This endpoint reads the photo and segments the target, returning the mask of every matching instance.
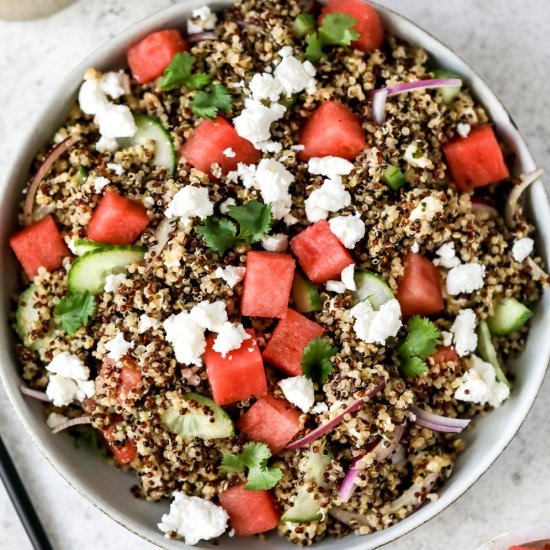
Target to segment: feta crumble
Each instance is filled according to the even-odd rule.
[[[215,275],[219,278],[223,279],[227,283],[230,288],[234,288],[237,284],[241,282],[245,276],[246,268],[244,267],[227,266],[223,268],[219,267],[215,270]]]
[[[478,340],[476,332],[477,323],[475,314],[472,309],[463,309],[457,316],[450,330],[453,336],[453,342],[459,356],[465,356],[472,352],[476,349]]]
[[[344,293],[346,290],[346,285],[341,281],[330,280],[325,283],[325,287],[327,291],[332,292],[334,292],[340,294]]]
[[[120,274],[113,274],[107,275],[105,279],[104,292],[108,293],[112,293],[116,292],[126,278],[125,272]]]
[[[304,376],[294,376],[296,377],[287,378],[280,381],[278,383],[286,399],[305,413],[309,412],[315,401],[313,382]]]
[[[305,150],[305,146],[302,144],[296,144],[294,145],[293,145],[289,148],[293,151],[300,152]]]
[[[253,77],[249,85],[250,90],[252,94],[253,99],[261,101],[266,99],[274,102],[278,101],[283,91],[283,89],[279,80],[274,78],[273,75],[266,73],[256,73]]]
[[[207,188],[200,188],[189,185],[185,186],[176,193],[165,212],[166,218],[173,218],[180,217],[185,226],[190,223],[191,218],[196,217],[204,219],[212,215],[214,211],[214,206],[209,197]]]
[[[217,16],[211,11],[210,7],[206,6],[206,5],[192,11],[192,18],[187,20],[187,30],[188,34],[195,34],[203,32],[205,30],[213,30],[217,22]]]
[[[329,411],[329,409],[328,405],[324,402],[321,402],[317,403],[311,408],[309,412],[312,414],[321,414]]]
[[[308,162],[308,169],[311,174],[316,175],[321,175],[329,179],[336,179],[340,177],[349,175],[353,170],[354,164],[347,160],[339,157],[331,156],[327,156],[325,157],[317,157],[311,158]]]
[[[97,113],[96,117],[101,135],[110,138],[132,137],[136,133],[137,129],[133,115],[128,106],[109,103]]]
[[[201,540],[208,540],[222,535],[226,530],[229,517],[226,511],[220,506],[199,497],[186,495],[182,492],[176,491],[168,513],[163,515],[158,526],[160,530],[166,533],[166,537],[170,539],[170,533],[174,533],[184,538],[185,544],[190,545],[196,544]]]
[[[512,256],[516,262],[521,263],[531,254],[534,248],[534,240],[528,237],[517,240],[512,247]]]
[[[94,180],[94,191],[99,194],[103,191],[103,189],[111,183],[109,179],[105,177],[101,176],[97,176]]]
[[[285,55],[277,66],[274,71],[274,76],[279,82],[285,94],[288,97],[306,90],[308,94],[314,94],[316,89],[317,82],[315,78],[315,70],[312,64],[308,61],[303,63],[291,55]]]
[[[124,169],[122,165],[117,163],[107,163],[107,168],[113,172],[118,176],[120,176],[124,173]]]
[[[165,320],[163,325],[166,335],[166,340],[172,345],[176,359],[180,363],[187,365],[192,365],[201,366],[202,362],[201,358],[206,349],[205,329],[199,326],[187,311],[172,315]]]
[[[288,171],[283,164],[276,160],[272,159],[262,159],[258,165],[255,176],[256,183],[259,188],[264,203],[268,204],[272,204],[272,215],[274,220],[278,220],[282,219],[289,214],[292,206],[292,198],[289,189],[294,180],[293,174]]]
[[[305,209],[308,220],[313,223],[328,217],[329,212],[335,212],[351,205],[351,195],[344,187],[341,181],[337,179],[325,181],[321,187],[313,191],[305,201]]]
[[[360,240],[364,238],[366,230],[365,224],[357,213],[356,215],[340,216],[335,217],[330,220],[329,223],[331,230],[345,247],[352,250]]]
[[[272,123],[282,118],[286,112],[286,108],[282,105],[275,103],[268,107],[258,100],[252,99],[246,99],[244,108],[238,116],[233,119],[234,126],[239,136],[251,142],[256,148],[260,148],[263,143],[268,142],[271,136],[270,128]]]
[[[356,286],[354,278],[355,272],[355,264],[351,264],[343,269],[341,273],[341,280],[342,282],[348,290],[354,291],[356,290]]]
[[[484,284],[485,268],[483,265],[474,263],[468,263],[453,267],[447,274],[446,283],[447,293],[452,296],[455,296],[462,293],[470,293],[482,288]]]
[[[452,346],[453,340],[453,335],[451,332],[447,331],[440,331],[440,333],[442,341],[443,346],[448,347]]]
[[[69,418],[61,414],[55,412],[51,412],[47,418],[46,423],[49,428],[53,430],[54,429],[65,423],[68,419]]]
[[[114,338],[105,344],[105,347],[109,353],[107,356],[114,361],[118,361],[129,352],[130,349],[133,349],[135,345],[134,342],[129,342],[125,340],[123,333],[119,332]]]
[[[81,401],[87,397],[92,397],[95,393],[95,386],[94,382],[89,380],[90,370],[84,364],[80,358],[67,352],[61,352],[53,358],[46,368],[50,374],[46,394],[55,406],[65,406],[69,405],[76,400]]]
[[[71,378],[75,380],[88,380],[90,373],[89,369],[78,356],[73,355],[66,351],[57,354],[47,366],[46,368],[49,372],[63,376],[67,378]]]
[[[211,331],[218,332],[228,320],[226,309],[226,304],[222,301],[218,301],[211,303],[209,301],[205,300],[196,305],[190,312],[191,318],[201,327]]]
[[[262,246],[266,251],[273,252],[285,252],[288,247],[288,235],[280,233],[273,235],[269,235],[263,238],[261,242]]]
[[[99,80],[99,87],[102,92],[113,99],[118,99],[123,96],[130,93],[130,77],[122,70],[115,72],[108,72],[103,74]]]
[[[239,349],[244,341],[251,338],[251,337],[245,330],[242,324],[238,323],[225,322],[220,328],[219,330],[213,346],[213,350],[221,354],[224,359],[228,352]]]
[[[416,241],[414,241],[411,247],[410,251],[413,253],[419,253],[420,249],[420,246],[418,242]]]
[[[457,132],[460,137],[465,138],[470,134],[471,130],[471,128],[470,124],[466,123],[461,123],[457,124]]]
[[[256,175],[257,165],[247,165],[243,163],[238,163],[236,171],[231,171],[227,174],[227,178],[234,183],[238,183],[239,179],[241,181],[244,187],[248,189],[253,187],[255,183],[256,179]]]
[[[436,266],[441,266],[445,268],[450,269],[460,265],[461,263],[460,259],[455,255],[455,242],[448,242],[439,247],[436,253],[438,257],[433,260],[433,264]]]
[[[401,309],[399,303],[396,299],[392,299],[381,306],[379,310],[375,311],[367,300],[361,302],[355,306],[350,310],[350,314],[355,318],[354,329],[358,338],[367,343],[376,343],[384,345],[388,337],[396,336],[402,326],[401,315]]]
[[[444,208],[443,204],[440,199],[431,195],[424,197],[421,201],[409,214],[409,220],[412,221],[420,220],[422,222],[431,222],[435,217],[437,215],[443,212]]]
[[[234,150],[230,147],[229,147],[224,150],[223,151],[223,155],[228,158],[235,158],[236,156],[236,154]]]
[[[160,328],[160,322],[156,319],[145,314],[142,314],[139,319],[138,332],[142,334],[150,330],[156,330]]]
[[[97,151],[102,152],[114,152],[118,150],[119,146],[118,142],[116,138],[111,138],[103,136],[97,141],[95,146]]]
[[[424,155],[417,146],[416,144],[411,144],[405,149],[404,159],[412,166],[420,168],[428,168],[433,166],[432,162],[426,157]]]
[[[236,202],[234,198],[228,198],[219,205],[220,212],[223,214],[227,214],[229,210],[229,207],[232,206],[236,205]]]

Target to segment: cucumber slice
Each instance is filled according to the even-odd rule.
[[[86,253],[99,248],[106,246],[104,243],[100,243],[88,240],[83,239],[74,241],[72,246],[77,256],[81,256]]]
[[[54,332],[52,324],[50,322],[50,329],[46,335],[39,339],[31,339],[30,335],[33,326],[35,322],[39,321],[39,313],[37,308],[35,307],[38,300],[36,293],[36,286],[33,284],[26,289],[19,297],[18,306],[16,313],[16,330],[25,347],[37,351],[49,348],[54,338]]]
[[[280,521],[295,523],[307,523],[322,520],[324,515],[320,510],[320,505],[319,501],[314,499],[315,490],[310,493],[311,485],[315,482],[317,487],[327,488],[327,484],[324,480],[323,475],[326,467],[331,461],[333,457],[331,453],[324,455],[322,447],[319,452],[314,452],[310,450],[308,461],[305,467],[305,473],[303,485],[299,488],[297,496],[293,504],[282,517]]]
[[[153,160],[153,164],[158,167],[163,167],[167,169],[169,173],[173,173],[177,163],[177,157],[170,134],[158,120],[143,113],[135,113],[134,118],[137,128],[137,132],[130,138],[122,138],[118,140],[120,145],[125,148],[144,144],[149,140],[155,141],[155,156]]]
[[[364,270],[357,270],[355,274],[356,291],[352,293],[352,305],[355,305],[364,300],[368,300],[374,309],[379,310],[382,305],[391,300],[394,299],[394,295],[384,279],[378,275],[372,272]]]
[[[481,358],[486,362],[491,364],[494,368],[497,380],[506,384],[511,388],[512,386],[502,369],[495,349],[492,341],[490,332],[486,321],[484,320],[478,324],[478,343],[477,350]]]
[[[438,89],[438,93],[439,93],[443,101],[446,105],[450,105],[456,98],[460,92],[461,88],[459,87],[447,87]],[[463,78],[459,75],[443,69],[437,69],[433,71],[435,79],[461,79]]]
[[[498,299],[495,308],[493,316],[487,318],[487,325],[492,335],[501,336],[508,335],[524,326],[526,322],[530,319],[533,314],[531,310],[514,298],[505,298],[503,299]]]
[[[69,271],[68,278],[68,285],[70,292],[81,292],[88,291],[94,295],[103,293],[106,277],[111,274],[116,274],[123,273],[128,265],[143,262],[146,249],[143,247],[131,245],[105,245],[100,248],[86,253],[76,259],[73,263]]]
[[[292,287],[292,297],[297,311],[303,313],[318,311],[322,309],[322,305],[317,286],[313,283],[304,275],[300,272],[296,270],[294,277]]]
[[[224,409],[214,403],[213,399],[191,392],[189,392],[184,395],[185,400],[201,406],[197,408],[188,411],[182,416],[178,410],[168,410],[161,414],[161,421],[166,429],[186,439],[192,439],[196,437],[206,440],[231,437],[234,433],[233,422]]]

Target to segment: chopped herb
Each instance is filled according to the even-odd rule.
[[[400,189],[406,182],[405,177],[402,171],[397,167],[393,165],[389,164],[385,170],[382,179],[389,187],[396,191]]]
[[[437,345],[441,344],[440,333],[432,322],[428,319],[416,315],[410,319],[408,325],[409,331],[405,340],[398,346],[397,351],[401,359],[401,370],[404,376],[418,376],[427,372],[428,368],[426,364],[423,360],[436,352]]]
[[[237,237],[237,227],[235,223],[226,218],[221,218],[218,222],[209,217],[197,230],[198,234],[202,237],[208,248],[222,255],[229,249],[235,246],[238,240]]]
[[[309,14],[303,13],[297,16],[292,26],[293,34],[298,38],[302,38],[311,32],[315,30],[316,24],[314,17]]]
[[[330,359],[337,353],[338,349],[332,346],[330,341],[324,338],[319,337],[310,341],[304,349],[301,365],[303,375],[312,380],[324,384],[333,371],[333,366]]]
[[[76,448],[79,449],[82,443],[87,443],[104,458],[107,458],[107,454],[103,448],[99,439],[96,429],[92,428],[86,428],[88,429],[70,432],[71,437],[73,437],[73,442]]]
[[[185,86],[192,90],[198,90],[204,88],[211,80],[211,75],[204,73],[199,73],[191,74],[191,70],[197,58],[187,52],[175,54],[171,62],[165,70],[163,77],[159,85],[161,90],[167,91],[179,88]]]
[[[196,94],[191,104],[191,110],[195,115],[211,119],[215,119],[219,113],[230,114],[232,110],[232,97],[226,87],[220,84],[215,84],[209,93],[201,91]]]
[[[63,297],[55,308],[54,313],[57,318],[62,329],[70,335],[73,335],[81,326],[87,326],[90,319],[96,312],[96,307],[95,298],[87,290],[84,293],[76,292]]]
[[[273,488],[282,477],[282,470],[278,468],[267,467],[267,461],[271,456],[271,452],[265,443],[250,442],[245,444],[241,453],[237,455],[233,454],[224,454],[222,460],[219,470],[225,472],[244,473],[248,468],[247,481],[245,489],[254,491],[259,490],[267,490]]]
[[[338,45],[343,46],[350,46],[352,41],[358,39],[360,35],[355,28],[357,20],[349,14],[334,12],[324,17],[322,26],[314,33],[309,36],[306,54],[307,59],[313,62],[318,62],[321,58],[325,47]]]

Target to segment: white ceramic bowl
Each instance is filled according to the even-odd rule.
[[[64,120],[74,100],[85,69],[89,67],[106,70],[125,66],[125,51],[131,43],[150,32],[164,28],[184,28],[184,23],[191,10],[207,3],[217,10],[229,6],[231,1],[210,2],[203,0],[190,0],[175,5],[150,17],[119,35],[97,51],[71,72],[45,107],[43,115],[29,134],[6,176],[7,184],[0,192],[0,290],[0,348],[3,352],[0,358],[0,373],[9,398],[18,416],[42,452],[73,487],[105,513],[135,533],[157,545],[182,550],[184,543],[165,540],[155,526],[169,505],[148,503],[134,498],[129,490],[134,481],[133,476],[123,474],[102,461],[93,453],[75,449],[69,437],[65,435],[52,436],[45,423],[41,404],[22,397],[19,390],[21,381],[13,354],[13,337],[8,325],[9,292],[13,289],[16,276],[16,263],[9,251],[8,238],[15,230],[17,206],[28,177],[29,164],[38,150],[50,141],[54,133]],[[521,359],[515,362],[516,384],[512,396],[501,408],[479,420],[474,429],[466,435],[467,449],[458,460],[452,477],[441,490],[439,499],[425,506],[408,518],[387,530],[364,537],[349,537],[342,541],[327,539],[317,545],[318,549],[369,550],[394,540],[429,520],[456,500],[486,471],[512,439],[530,410],[542,382],[550,355],[550,339],[546,333],[550,317],[550,293],[546,292],[535,311],[527,347]],[[536,166],[522,137],[500,101],[479,76],[453,52],[413,23],[386,8],[377,8],[388,30],[430,52],[440,65],[462,75],[481,103],[485,105],[501,136],[517,153],[516,173],[532,171]],[[531,186],[528,199],[531,218],[538,227],[538,250],[547,262],[550,257],[550,209],[541,181]],[[223,548],[278,550],[294,546],[274,535],[267,543],[254,539],[223,539]],[[212,548],[209,543],[197,547]]]

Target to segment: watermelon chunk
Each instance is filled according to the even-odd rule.
[[[304,162],[314,157],[335,156],[352,160],[364,149],[366,142],[360,119],[348,108],[335,101],[329,100],[320,105],[307,120],[301,132],[300,141],[304,148],[299,155]]]
[[[39,267],[44,267],[49,271],[53,271],[61,266],[63,258],[70,256],[71,254],[62,237],[58,229],[52,216],[49,215],[18,232],[10,238],[10,244],[14,252],[24,269],[30,279],[36,276]]]
[[[124,357],[121,361],[122,365],[120,373],[120,381],[119,398],[126,398],[132,390],[136,388],[141,381],[142,377],[141,371],[137,363],[129,357]]]
[[[321,336],[324,331],[323,327],[291,309],[288,309],[285,318],[279,321],[263,353],[264,360],[287,374],[291,376],[298,376],[302,374],[301,362],[304,348],[313,339]]]
[[[137,451],[133,442],[129,439],[127,439],[123,442],[119,442],[115,440],[114,432],[113,428],[107,428],[103,430],[103,435],[105,439],[109,444],[109,447],[115,458],[120,464],[126,464],[132,460],[137,456]]]
[[[430,260],[417,253],[409,253],[403,258],[404,268],[404,274],[398,284],[397,298],[400,304],[402,312],[404,318],[408,318],[414,315],[418,315],[422,316],[436,313],[444,309],[444,304],[442,295],[440,275],[437,269]]]
[[[268,531],[274,529],[279,522],[280,514],[276,504],[270,492],[266,490],[256,491],[250,491],[245,489],[245,484],[243,483],[219,493],[219,499],[222,506],[227,512],[230,518],[232,528],[234,529],[237,536],[248,536]]]
[[[360,33],[361,37],[351,43],[352,47],[367,53],[380,48],[383,44],[385,35],[382,23],[378,15],[372,5],[362,0],[328,0],[326,5],[323,9],[319,18],[319,24],[321,25],[324,18],[327,14],[335,12],[348,14],[355,18],[357,22],[354,28]]]
[[[266,443],[274,455],[278,454],[295,436],[300,430],[300,412],[295,409],[285,400],[276,399],[269,394],[259,399],[237,422],[237,427],[248,440]]]
[[[437,364],[442,364],[451,362],[455,363],[459,363],[459,358],[458,354],[456,350],[453,346],[447,346],[439,345],[436,349],[436,353],[432,357],[436,365]]]
[[[207,348],[204,356],[207,372],[215,403],[221,405],[232,403],[253,397],[263,397],[267,392],[267,383],[261,353],[258,346],[253,328],[245,330],[252,338],[244,341],[239,349],[229,352],[224,359],[221,354],[213,350],[215,336],[210,337],[207,341]]]
[[[286,315],[295,269],[295,260],[288,254],[266,252],[248,251],[241,307],[241,314],[247,316],[277,318],[282,318]]]
[[[510,174],[495,134],[493,129],[488,123],[473,129],[466,138],[459,137],[443,146],[445,155],[453,180],[459,190],[469,192],[475,188],[484,186],[508,178]]]
[[[325,220],[320,220],[297,235],[290,242],[290,248],[298,260],[302,268],[310,280],[315,283],[323,283],[329,280],[339,279],[342,270],[355,262],[348,251],[330,229],[329,223]]]
[[[90,240],[103,243],[117,245],[132,244],[148,225],[149,221],[145,207],[141,204],[108,190],[104,195],[94,213],[87,229],[87,235]]]
[[[222,117],[219,117],[215,120],[203,120],[197,127],[192,135],[185,143],[181,151],[182,157],[192,166],[209,175],[212,164],[216,163],[220,165],[223,174],[236,170],[239,163],[250,164],[255,164],[260,160],[261,154],[249,141],[239,136],[233,125]],[[223,152],[230,148],[236,156],[228,157]]]
[[[127,54],[128,62],[132,75],[137,82],[142,83],[147,83],[162,75],[164,71],[171,62],[175,54],[181,52],[188,51],[189,47],[179,31],[174,29],[170,30],[165,30],[152,33],[130,47]]]

